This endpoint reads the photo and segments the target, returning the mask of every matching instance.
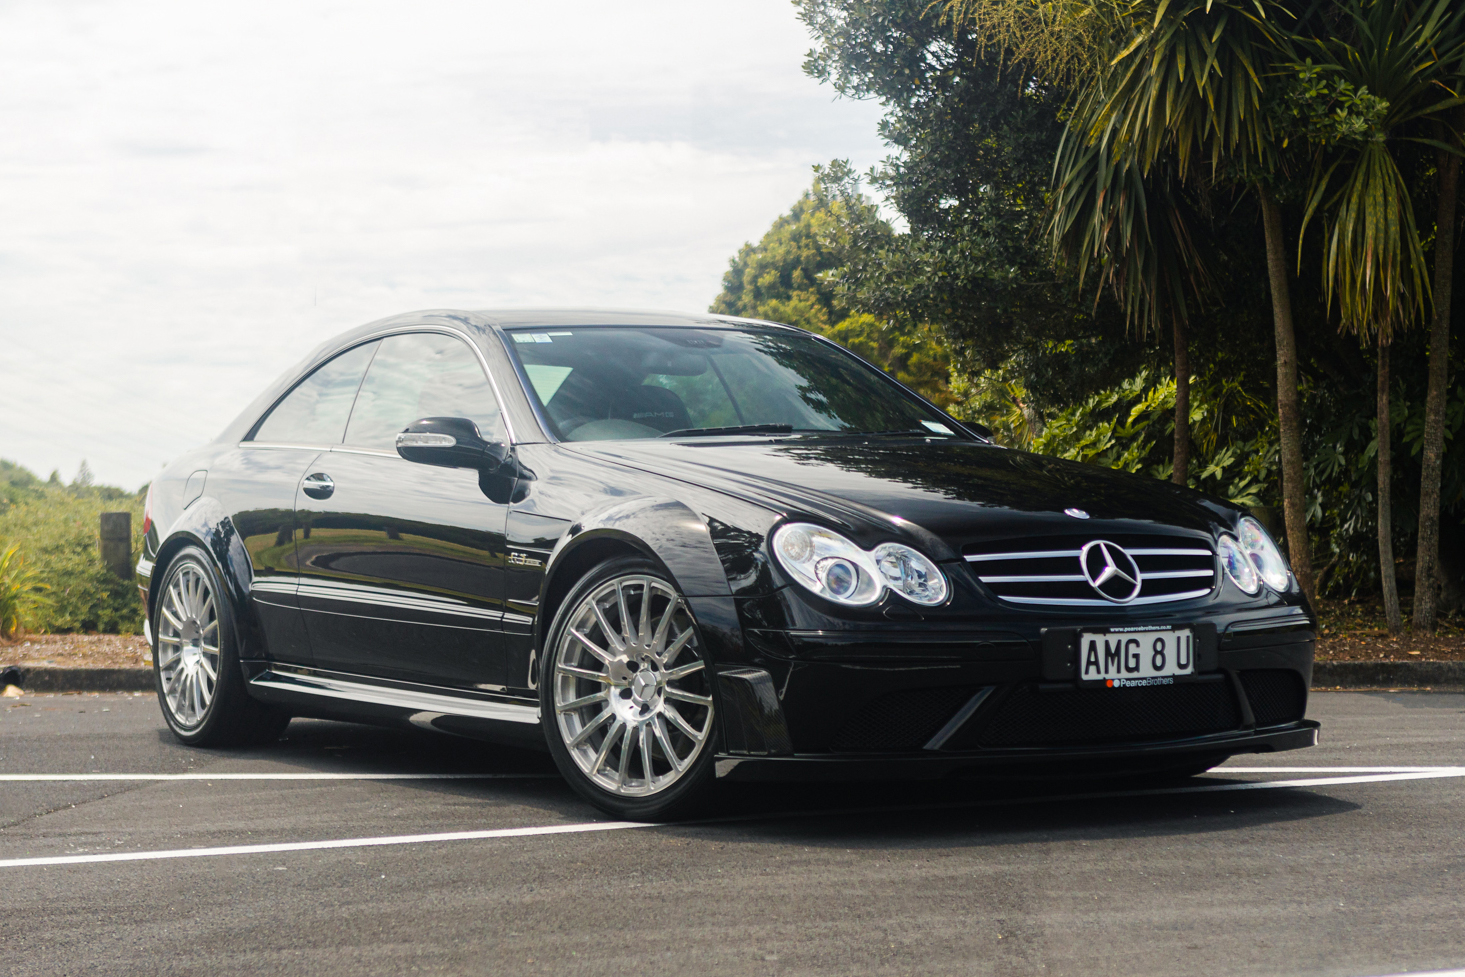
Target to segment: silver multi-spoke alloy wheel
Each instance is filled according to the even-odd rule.
[[[209,578],[197,564],[185,561],[173,576],[159,603],[157,626],[158,670],[166,706],[179,726],[189,730],[202,723],[215,694],[220,666],[220,625],[218,611]]]
[[[614,577],[597,586],[573,608],[553,650],[552,701],[561,740],[579,770],[597,787],[620,797],[648,797],[662,793],[686,774],[706,746],[714,725],[711,686],[696,628],[679,594],[663,580],[642,573]]]

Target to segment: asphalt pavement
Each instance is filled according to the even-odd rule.
[[[571,794],[545,757],[422,732],[296,720],[278,745],[243,751],[189,750],[170,739],[151,695],[39,695],[0,701],[0,974],[756,974],[1331,975],[1365,977],[1465,967],[1465,695],[1437,693],[1326,693],[1313,695],[1309,715],[1324,724],[1317,749],[1235,760],[1206,776],[1161,787],[1095,783],[727,787],[718,800],[724,819],[659,827],[615,824]]]

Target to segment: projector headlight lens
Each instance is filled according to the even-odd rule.
[[[948,594],[948,586],[944,576],[936,565],[921,553],[907,546],[896,543],[884,543],[873,550],[876,564],[885,585],[913,602],[927,606],[933,606],[944,602]]]
[[[1227,535],[1222,535],[1218,543],[1218,550],[1221,561],[1227,575],[1238,588],[1250,595],[1256,594],[1261,586],[1261,581],[1253,565],[1234,537]]]
[[[880,544],[873,552],[867,551],[835,532],[813,524],[791,523],[781,527],[773,534],[772,549],[780,565],[800,585],[826,599],[849,606],[864,606],[877,602],[887,588],[916,603],[931,606],[944,602],[950,592],[945,577],[932,561],[914,549],[897,543]]]
[[[1242,519],[1238,527],[1239,535],[1239,544],[1263,582],[1271,589],[1279,593],[1286,592],[1290,584],[1290,572],[1285,559],[1265,529],[1253,518],[1247,517]]]

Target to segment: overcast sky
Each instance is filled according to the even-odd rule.
[[[876,136],[879,106],[837,98],[800,71],[810,41],[788,0],[585,2],[299,0],[220,4],[183,0],[24,0],[0,5],[0,456],[70,480],[84,457],[102,482],[136,488],[179,452],[212,438],[273,378],[327,336],[385,315],[421,308],[588,306],[704,310],[719,289],[728,258],[747,240],[756,240],[810,182],[810,165],[846,156],[862,169],[885,154]]]

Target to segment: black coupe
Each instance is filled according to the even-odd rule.
[[[790,326],[716,316],[581,311],[493,312],[436,311],[385,319],[328,341],[270,387],[214,441],[171,464],[150,487],[141,575],[162,714],[180,741],[203,746],[271,741],[294,715],[402,724],[546,747],[577,791],[616,816],[654,819],[687,810],[715,779],[936,778],[970,770],[1195,773],[1236,754],[1312,746],[1318,726],[1304,717],[1314,649],[1313,614],[1265,528],[1236,506],[1169,483],[999,447],[834,343]]]

